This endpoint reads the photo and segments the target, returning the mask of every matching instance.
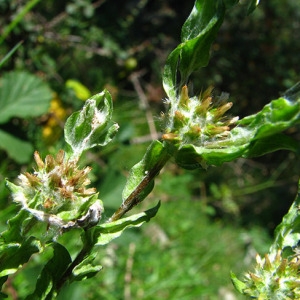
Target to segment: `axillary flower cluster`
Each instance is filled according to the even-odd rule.
[[[238,121],[238,117],[227,117],[223,115],[233,106],[232,102],[227,102],[228,98],[228,93],[222,93],[219,97],[214,99],[212,95],[213,88],[211,86],[197,97],[189,97],[187,85],[183,87],[177,101],[169,101],[170,107],[168,114],[162,116],[165,120],[165,132],[162,136],[162,139],[176,144],[192,144],[196,146],[204,146],[209,143],[216,140],[223,139],[229,136],[231,127],[233,125]]]
[[[266,299],[286,299],[284,300],[300,299],[300,282],[299,278],[300,260],[298,253],[292,259],[282,258],[282,253],[279,249],[274,255],[266,255],[262,259],[258,254],[256,258],[257,264],[254,272],[249,272],[246,276],[244,283],[243,293],[257,299],[265,300]]]
[[[26,172],[18,176],[19,182],[19,187],[9,183],[8,186],[11,189],[14,201],[20,203],[24,209],[28,211],[38,219],[66,230],[75,227],[83,227],[93,225],[99,222],[103,208],[101,201],[97,199],[98,195],[95,188],[86,188],[90,183],[88,175],[92,168],[87,167],[83,169],[78,169],[78,160],[66,158],[65,152],[61,149],[55,157],[51,155],[47,155],[44,162],[37,151],[33,154],[36,164],[36,170],[32,173]]]

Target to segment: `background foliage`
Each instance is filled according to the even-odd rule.
[[[114,1],[114,5],[108,1],[79,0],[60,2],[47,0],[38,2],[12,30],[0,47],[1,58],[19,42],[24,42],[0,70],[2,82],[11,71],[26,71],[44,81],[51,93],[51,105],[37,118],[33,115],[15,115],[0,124],[0,129],[43,153],[54,152],[61,146],[62,128],[67,115],[82,106],[82,101],[106,87],[112,93],[114,102],[114,119],[122,126],[115,142],[101,152],[95,151],[87,154],[83,163],[93,165],[93,185],[98,187],[106,207],[117,208],[129,168],[141,158],[152,137],[159,134],[159,125],[155,117],[164,109],[161,99],[165,96],[162,91],[160,74],[168,53],[178,44],[180,29],[192,6],[194,1],[148,1],[144,0]],[[254,160],[239,160],[208,171],[184,171],[171,164],[165,169],[150,198],[163,200],[162,206],[156,218],[144,228],[126,234],[118,241],[110,245],[99,257],[104,261],[105,270],[93,280],[67,289],[64,295],[93,299],[101,296],[107,299],[134,299],[138,297],[146,299],[177,298],[190,299],[218,299],[222,293],[229,293],[231,288],[228,270],[232,268],[236,274],[245,269],[255,251],[263,253],[268,247],[268,236],[287,210],[296,192],[299,164],[295,164],[295,155],[283,150]],[[244,18],[245,8],[240,5],[230,11],[212,48],[212,58],[208,66],[195,74],[193,80],[195,94],[212,83],[218,91],[230,92],[234,113],[242,117],[260,110],[268,99],[278,98],[279,94],[299,80],[298,54],[300,50],[300,4],[296,1],[283,0],[263,1],[251,16]],[[30,156],[22,160],[7,156],[7,152],[0,150],[0,185],[1,230],[5,227],[4,221],[15,212],[4,186],[3,178],[15,179],[21,168],[25,170],[30,164]],[[34,257],[28,266],[26,278],[17,275],[6,289],[12,299],[27,294],[37,273],[38,263]],[[2,33],[13,18],[20,12],[26,1],[2,0],[0,4]],[[299,130],[290,129],[288,133],[299,139]],[[4,143],[2,138],[0,145],[2,150]],[[39,109],[44,102],[36,105]]]

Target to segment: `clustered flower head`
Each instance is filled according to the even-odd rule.
[[[232,102],[227,102],[228,98],[228,93],[222,93],[216,100],[212,96],[212,87],[210,87],[198,97],[189,97],[187,86],[183,86],[180,95],[176,101],[170,103],[170,107],[168,115],[163,115],[163,117],[166,121],[165,132],[162,137],[164,140],[172,142],[176,144],[192,144],[196,146],[203,146],[210,142],[228,137],[230,133],[231,126],[235,124],[238,120],[238,117],[227,117],[223,115],[233,106]]]
[[[285,300],[300,299],[300,279],[299,275],[300,269],[300,256],[298,255],[293,256],[292,259],[284,258],[282,256],[282,252],[279,250],[276,254],[272,255],[266,254],[264,258],[261,258],[258,254],[256,259],[257,263],[254,273],[249,272],[246,276],[244,283],[245,283],[246,288],[242,289],[244,294],[260,300]]]
[[[26,199],[31,199],[29,203],[27,203],[28,207],[41,210],[51,214],[55,214],[63,210],[71,208],[79,204],[89,198],[96,193],[96,189],[92,188],[87,188],[85,187],[91,183],[87,176],[91,169],[90,166],[80,170],[77,166],[77,160],[70,160],[65,157],[65,152],[61,149],[55,157],[51,155],[47,155],[44,162],[37,151],[34,153],[34,157],[36,164],[36,170],[32,173],[27,172],[19,176],[20,184]]]

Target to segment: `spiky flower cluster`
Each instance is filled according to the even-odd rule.
[[[187,86],[184,86],[178,99],[173,104],[171,101],[168,116],[163,116],[167,121],[165,132],[162,137],[164,140],[172,142],[176,144],[192,144],[196,146],[203,146],[216,140],[224,139],[230,135],[230,127],[237,122],[238,117],[229,118],[223,115],[233,106],[232,102],[226,102],[228,99],[228,94],[224,93],[217,99],[213,99],[212,95],[212,87],[210,87],[198,97],[189,97]]]
[[[55,158],[51,155],[47,155],[44,162],[41,158],[38,152],[33,153],[37,168],[34,173],[27,172],[23,174],[19,175],[20,185],[23,188],[26,199],[39,199],[34,203],[28,207],[37,208],[48,213],[56,213],[65,208],[77,204],[78,206],[78,201],[82,201],[82,198],[89,197],[97,192],[94,188],[85,188],[90,182],[87,176],[91,169],[87,167],[81,170],[77,168],[77,161],[65,159],[65,154],[63,150],[60,150],[57,154]]]
[[[78,159],[70,159],[65,157],[65,152],[61,149],[54,158],[52,155],[47,155],[44,162],[37,151],[34,156],[37,167],[34,173],[24,173],[19,176],[19,186],[13,184],[7,181],[7,187],[11,190],[14,201],[22,205],[22,208],[27,211],[35,218],[59,229],[60,233],[75,228],[89,228],[96,225],[100,221],[103,210],[102,201],[97,198],[98,194],[94,188],[85,188],[90,182],[87,176],[91,169],[88,167],[81,169],[77,168]]]
[[[282,257],[282,252],[279,250],[275,255],[265,255],[264,259],[258,255],[256,259],[257,263],[254,273],[249,272],[246,276],[244,283],[246,288],[242,289],[244,294],[260,300],[285,300],[300,299],[300,279],[299,275],[300,271],[300,255],[295,255],[290,260]]]

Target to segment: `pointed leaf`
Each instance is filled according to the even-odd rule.
[[[118,220],[113,222],[103,224],[96,226],[96,230],[95,234],[99,236],[96,245],[103,245],[107,244],[112,240],[120,236],[125,229],[133,227],[140,227],[143,223],[148,221],[155,216],[160,206],[159,202],[155,207],[144,212],[137,214],[124,218]]]
[[[105,90],[102,92],[95,95],[88,100],[86,102],[82,110],[74,113],[69,117],[65,125],[65,136],[66,142],[70,145],[75,156],[80,156],[82,152],[96,146],[103,146],[109,143],[118,130],[118,124],[109,125],[111,119],[112,111],[112,100],[109,91]],[[98,110],[98,106],[100,106]]]
[[[243,290],[247,287],[245,283],[239,280],[233,272],[231,272],[231,280],[235,288],[239,293],[244,294]]]
[[[93,262],[97,255],[97,252],[95,252],[91,254],[86,258],[78,265],[75,267],[72,273],[73,276],[72,276],[71,280],[74,281],[79,281],[87,279],[97,275],[98,272],[101,271],[102,267],[101,265],[94,265]]]
[[[300,180],[298,186],[298,192],[296,197],[293,203],[288,212],[284,217],[280,225],[278,225],[275,231],[275,239],[271,248],[270,252],[275,254],[278,250],[282,250],[286,247],[291,247],[292,249],[296,248],[299,244],[300,238],[300,213],[299,209],[300,203]]]
[[[10,118],[15,117],[23,118],[40,116],[48,110],[52,94],[50,89],[47,84],[43,82],[40,78],[29,73],[25,72],[14,71],[5,74],[0,80],[0,124],[7,122]]]
[[[181,38],[182,42],[176,49],[172,51],[168,58],[164,69],[163,78],[163,83],[165,91],[170,99],[174,99],[176,95],[176,90],[181,90],[182,85],[186,84],[191,73],[196,70],[207,65],[209,60],[210,48],[221,25],[225,14],[225,8],[223,1],[217,0],[218,1],[197,0],[190,15],[182,27],[182,31]],[[180,75],[180,83],[177,82],[177,75]],[[176,73],[179,71],[180,74]]]
[[[123,191],[122,196],[123,201],[127,199],[135,190],[139,185],[145,178],[150,177],[154,178],[154,176],[150,176],[149,172],[156,173],[153,175],[157,175],[164,164],[165,160],[168,155],[165,148],[162,143],[156,140],[149,146],[142,160],[138,163],[130,170],[130,174],[125,187]],[[153,188],[154,184],[153,180],[149,180],[143,188],[143,192],[139,194],[139,201],[141,201],[150,193]]]

